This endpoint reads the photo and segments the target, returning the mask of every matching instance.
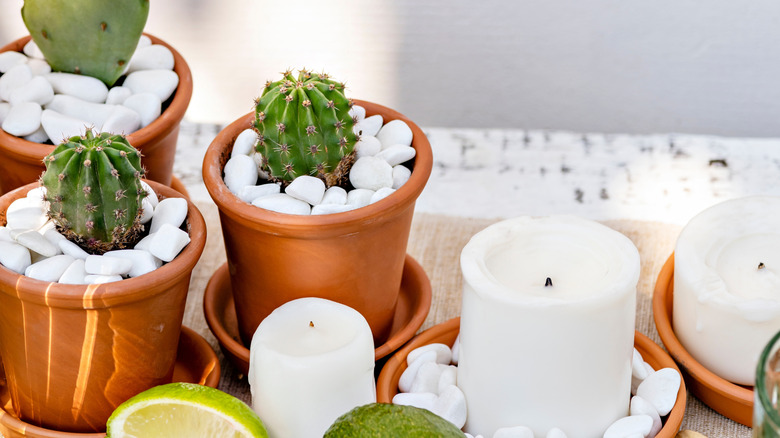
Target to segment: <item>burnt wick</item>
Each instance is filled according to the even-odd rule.
[[[552,281],[550,277],[548,277],[546,278],[545,287],[552,287],[553,285]]]
[[[309,325],[310,327],[314,328],[315,326],[312,320],[311,322],[310,320]]]
[[[758,266],[759,271],[760,270],[765,268],[765,264],[762,262],[760,262]]]

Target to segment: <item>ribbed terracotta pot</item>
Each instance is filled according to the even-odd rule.
[[[262,209],[244,202],[229,191],[223,180],[222,172],[237,136],[252,125],[254,113],[247,114],[231,124],[219,133],[206,152],[203,165],[204,182],[219,211],[233,293],[235,300],[241,338],[247,346],[258,325],[271,311],[291,300],[309,296],[325,298],[345,304],[358,310],[367,320],[372,329],[376,346],[380,345],[389,334],[400,288],[404,262],[415,202],[428,180],[432,167],[432,155],[430,144],[421,129],[405,116],[389,108],[368,102],[355,101],[366,109],[367,116],[381,114],[385,123],[396,118],[405,121],[412,130],[416,154],[410,180],[388,197],[376,203],[359,209],[337,214],[310,216],[289,215]]]
[[[167,107],[158,118],[147,126],[127,136],[128,142],[143,153],[142,162],[146,169],[148,178],[170,187],[171,182],[174,159],[180,124],[191,99],[193,88],[191,72],[183,57],[169,45],[158,38],[148,35],[155,44],[161,44],[170,49],[174,56],[174,71],[179,75],[179,84]],[[35,182],[44,170],[43,159],[55,146],[31,142],[11,135],[0,129],[0,194],[29,183]],[[0,48],[0,52],[11,51],[21,51],[30,39],[28,35]]]
[[[171,381],[191,273],[203,250],[206,238],[205,221],[194,205],[190,202],[186,225],[192,241],[173,261],[144,276],[98,285],[68,285],[45,282],[26,277],[0,266],[0,353],[15,415],[28,423],[54,430],[72,432],[93,432],[105,430],[105,422],[115,408],[130,397],[151,387]],[[5,212],[12,201],[23,196],[38,183],[32,183],[0,196],[0,224],[6,224]],[[182,196],[170,188],[154,182],[149,182],[160,198]]]

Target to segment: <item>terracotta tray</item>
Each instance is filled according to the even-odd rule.
[[[219,382],[221,371],[217,355],[205,339],[194,331],[186,327],[182,327],[177,356],[173,377],[173,382],[185,382],[196,383],[216,388]],[[100,438],[105,437],[105,433],[77,433],[59,432],[28,424],[15,417],[11,412],[11,405],[10,396],[3,374],[0,362],[0,436],[7,438],[19,438],[23,437],[36,438]]]
[[[407,368],[406,358],[409,352],[419,347],[433,343],[443,343],[451,346],[457,337],[460,329],[460,318],[454,318],[437,325],[419,334],[388,360],[381,372],[377,384],[377,400],[381,403],[391,403],[393,398],[398,392],[398,382],[402,374]],[[638,331],[635,334],[635,347],[643,357],[654,369],[658,369],[667,367],[679,370],[670,356],[659,346]],[[678,393],[677,400],[672,410],[665,419],[665,423],[661,431],[657,434],[655,438],[675,438],[683,419],[687,396],[685,383],[682,383]]]
[[[679,341],[673,330],[672,325],[674,270],[674,253],[666,262],[659,274],[656,284],[653,297],[653,310],[655,323],[661,339],[670,354],[679,365],[691,393],[707,405],[719,413],[739,423],[751,427],[753,410],[753,388],[734,384],[716,375],[695,360]]]
[[[379,361],[400,347],[411,338],[421,326],[429,312],[432,298],[432,291],[429,279],[421,266],[408,254],[405,261],[399,297],[390,337],[375,349],[375,360]],[[208,325],[218,341],[225,356],[244,374],[248,373],[249,363],[249,350],[240,340],[235,305],[231,290],[227,262],[213,274],[206,288],[204,296],[204,312]]]

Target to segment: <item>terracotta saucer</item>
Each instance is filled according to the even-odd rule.
[[[185,382],[196,383],[216,388],[219,382],[221,370],[217,355],[205,339],[191,329],[182,327],[178,348],[178,352],[173,377],[173,382]],[[2,366],[0,361],[0,437],[11,438],[100,438],[105,437],[105,433],[79,433],[59,432],[28,424],[15,417],[11,412],[11,406],[10,395],[4,378],[2,374]]]
[[[380,373],[377,383],[377,401],[381,403],[391,403],[393,398],[398,392],[398,382],[402,374],[407,368],[406,358],[409,352],[419,347],[433,343],[443,343],[451,346],[457,337],[460,329],[460,318],[454,318],[424,331],[413,339],[389,359]],[[679,370],[670,356],[659,346],[636,330],[635,334],[634,345],[646,361],[655,369],[670,367]],[[655,438],[675,438],[684,417],[687,394],[684,382],[678,392],[677,400],[672,410],[667,416],[663,427]]]
[[[429,279],[420,264],[407,254],[406,256],[400,292],[390,336],[386,341],[375,349],[375,360],[379,360],[387,356],[413,337],[424,321],[430,309],[432,297],[432,291]],[[220,344],[224,354],[242,373],[247,374],[249,365],[249,349],[242,344],[240,340],[234,301],[231,291],[227,262],[213,274],[206,288],[204,296],[204,310],[207,323]]]
[[[717,412],[739,423],[751,427],[752,421],[754,396],[752,387],[741,386],[730,382],[716,375],[693,358],[680,342],[673,331],[672,324],[674,271],[674,253],[666,262],[659,274],[653,296],[653,310],[656,327],[663,343],[673,358],[679,365],[692,394]]]

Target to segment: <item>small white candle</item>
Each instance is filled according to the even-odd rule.
[[[713,206],[694,217],[685,227],[678,238],[675,253],[673,316],[674,331],[682,344],[697,361],[720,377],[742,385],[754,385],[756,365],[763,347],[780,328],[780,198],[757,196],[731,200]]]
[[[372,332],[366,320],[359,312],[345,305],[319,298],[303,298],[286,303],[275,310],[262,321],[252,339],[250,350],[249,382],[253,400],[253,407],[265,424],[271,438],[308,438],[322,435],[338,417],[356,407],[377,401],[374,377],[374,348]]]
[[[492,436],[498,428],[523,425],[531,428],[538,437],[556,426],[572,438],[600,438],[612,422],[628,414],[631,376],[636,294],[640,266],[638,251],[628,238],[598,223],[570,216],[555,216],[542,218],[522,217],[497,223],[476,234],[462,251],[461,260],[464,282],[458,375],[457,382],[467,398],[468,416],[465,430],[474,435]]]

